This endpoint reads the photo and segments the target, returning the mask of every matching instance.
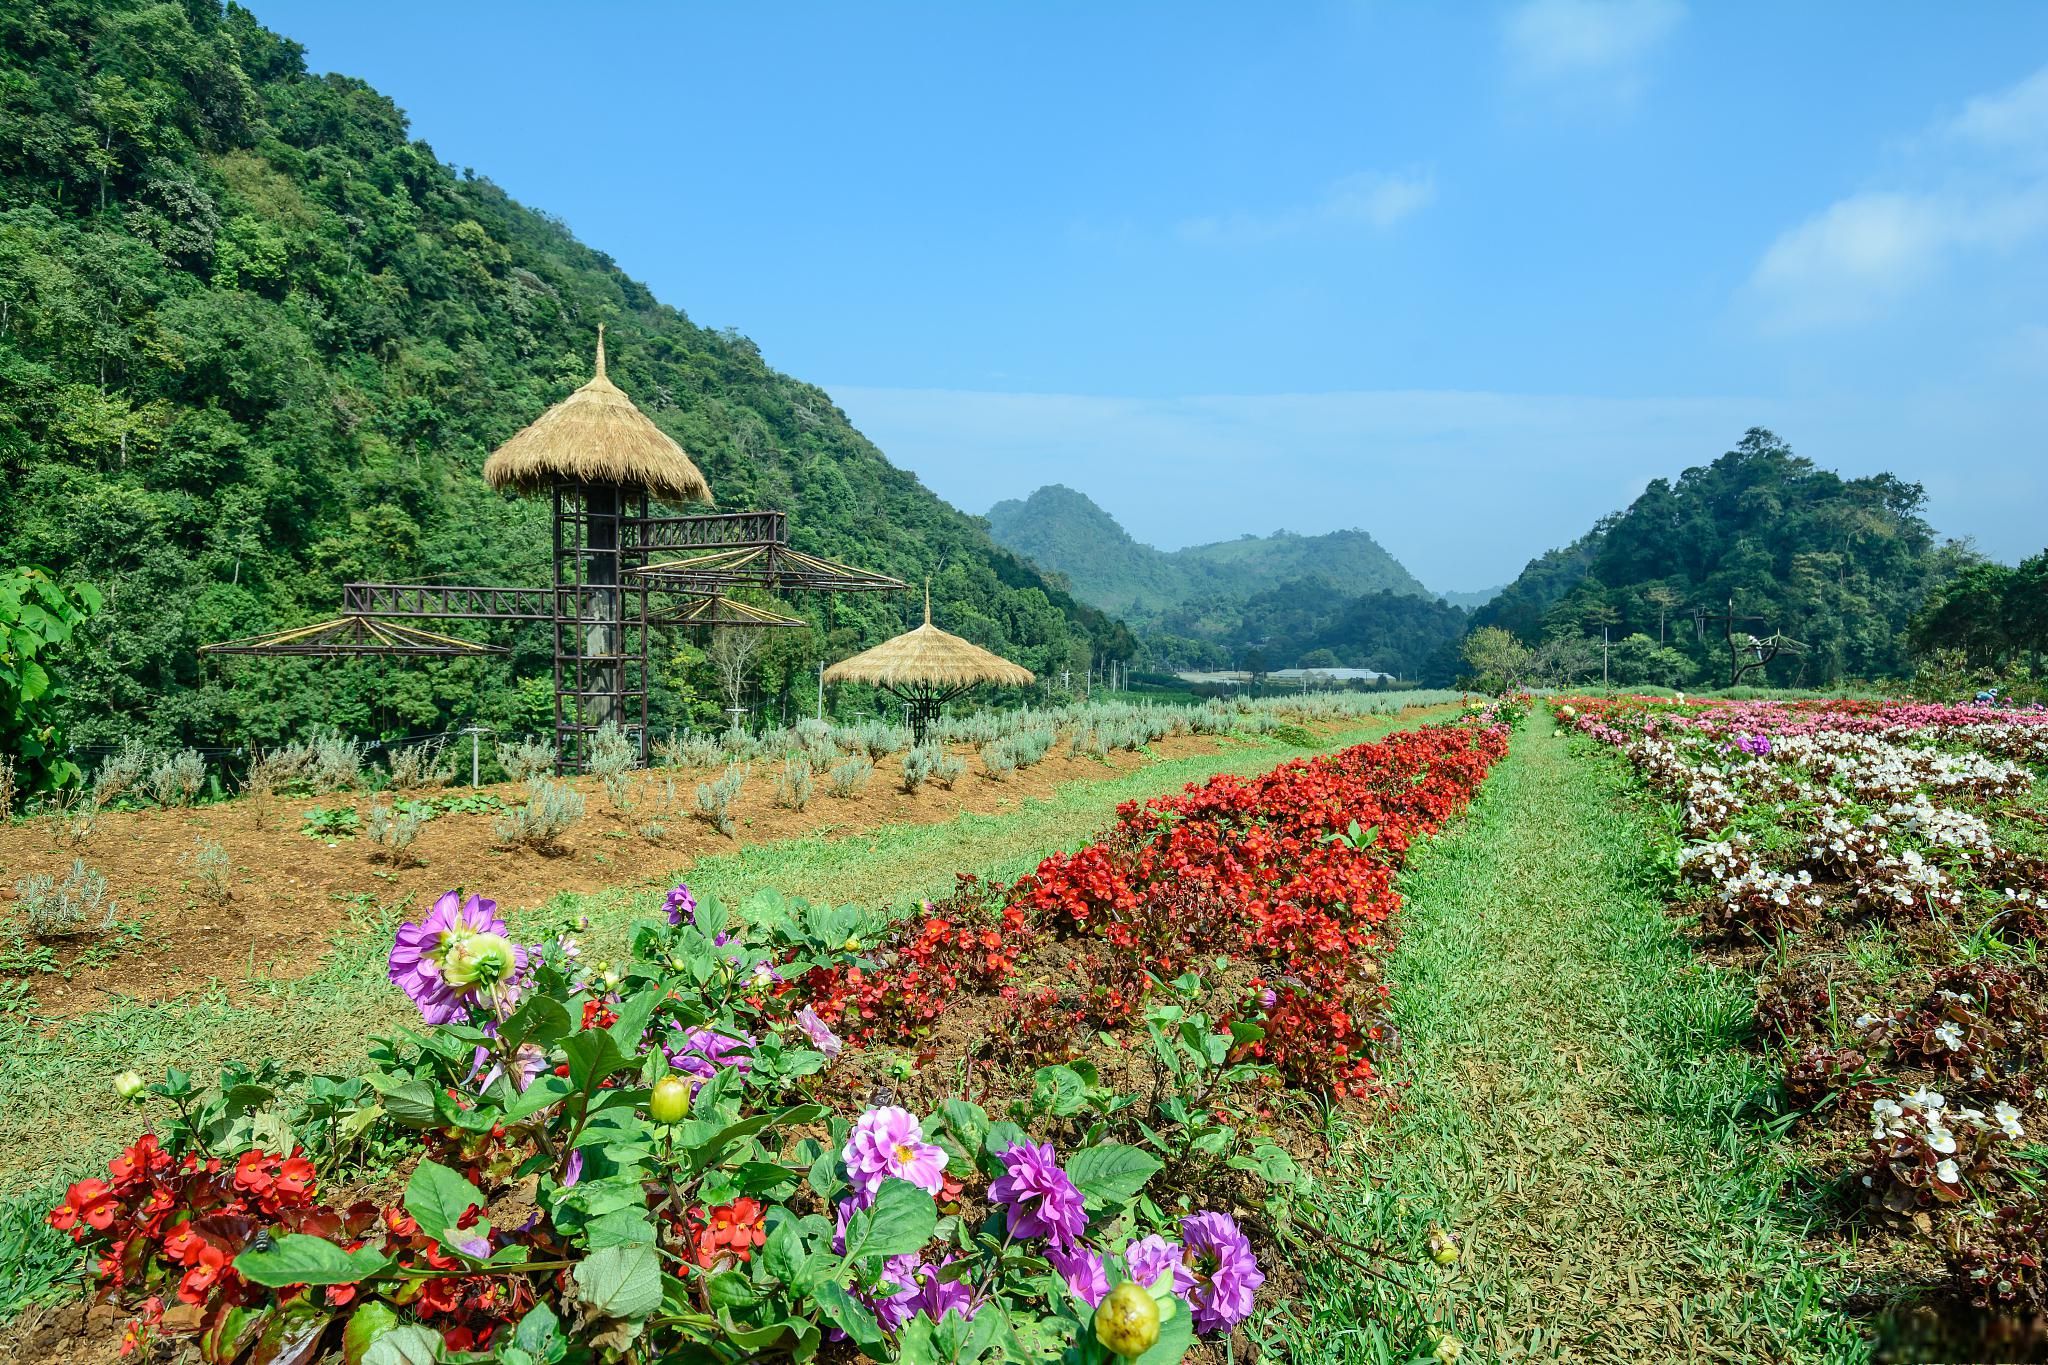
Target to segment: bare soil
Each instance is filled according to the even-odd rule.
[[[0,825],[0,933],[26,931],[13,905],[15,880],[31,872],[63,877],[77,856],[107,878],[124,929],[90,943],[54,945],[65,979],[42,978],[37,987],[38,1014],[64,1016],[106,1006],[111,999],[161,1000],[221,981],[231,993],[250,978],[293,978],[313,972],[336,934],[386,905],[416,911],[451,886],[489,886],[506,911],[535,910],[560,894],[673,885],[699,859],[791,837],[838,837],[900,823],[942,823],[965,813],[1000,814],[1076,780],[1098,780],[1155,762],[1218,753],[1231,741],[1203,735],[1158,740],[1147,753],[1116,752],[1104,759],[1055,753],[999,782],[980,774],[971,746],[956,749],[971,767],[950,789],[931,783],[915,794],[902,791],[895,758],[882,759],[864,793],[846,800],[825,794],[822,774],[806,811],[776,806],[772,792],[779,762],[755,762],[735,807],[737,833],[727,838],[694,813],[694,791],[719,771],[658,769],[637,775],[627,815],[613,809],[598,778],[570,778],[587,807],[556,856],[496,846],[493,812],[444,811],[425,823],[405,865],[394,865],[366,835],[326,837],[305,833],[308,810],[354,810],[364,826],[371,806],[406,798],[469,794],[469,789],[244,798],[195,807],[105,812],[82,847],[61,848],[43,819]],[[207,842],[218,843],[233,866],[224,902],[210,895],[192,857]],[[502,783],[477,789],[510,805],[524,801],[524,784]],[[667,827],[657,843],[637,831],[657,815]]]

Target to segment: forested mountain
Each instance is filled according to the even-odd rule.
[[[1174,608],[1140,629],[1146,658],[1158,666],[1208,668],[1354,667],[1373,669],[1434,686],[1451,684],[1458,671],[1457,648],[1470,622],[1466,611],[1441,600],[1385,591],[1356,594],[1337,592],[1321,579],[1293,579],[1245,596],[1216,597]]]
[[[1604,518],[1580,541],[1537,558],[1499,596],[1473,614],[1473,627],[1502,626],[1528,642],[1610,631],[1616,640],[1637,633],[1668,643],[1692,661],[1703,681],[1726,680],[1727,643],[1717,623],[1701,637],[1692,619],[1697,610],[1724,612],[1732,598],[1737,615],[1762,618],[1737,625],[1745,633],[1789,636],[1804,647],[1771,663],[1770,682],[1819,686],[1846,678],[1890,676],[1909,668],[1907,627],[1931,584],[1969,556],[1937,545],[1921,513],[1923,489],[1886,473],[1850,479],[1817,468],[1768,431],[1752,428],[1734,450],[1671,481],[1657,479],[1627,509]]]
[[[512,659],[417,665],[201,664],[197,644],[332,615],[346,578],[545,583],[550,535],[543,505],[490,494],[477,476],[487,452],[589,376],[596,324],[609,322],[610,376],[698,461],[724,507],[786,509],[799,547],[914,580],[929,574],[941,623],[1044,673],[1091,646],[1127,654],[1129,638],[882,457],[821,390],[772,370],[745,336],[700,328],[548,217],[439,162],[391,101],[357,79],[307,74],[301,48],[215,0],[53,0],[0,6],[0,476],[0,563],[34,563],[103,588],[108,609],[84,627],[70,667],[72,736],[85,741],[141,730],[161,739],[265,739],[321,721],[367,732],[419,731],[473,718],[503,724],[534,703],[548,648],[534,629],[517,635]],[[904,627],[917,608],[908,595],[845,598],[834,604],[833,656]],[[777,642],[770,687],[803,683],[819,643]],[[671,702],[691,687],[688,656],[660,660],[661,697]]]
[[[1406,678],[1448,681],[1456,669],[1455,644],[1465,631],[1467,612],[1434,597],[1362,529],[1306,537],[1285,531],[1165,552],[1134,540],[1113,517],[1083,494],[1061,485],[1048,485],[1023,499],[996,503],[986,518],[997,541],[1062,576],[1081,599],[1129,618],[1139,633],[1146,663],[1164,669],[1284,668],[1300,664],[1371,668]]]
[[[986,516],[996,542],[1063,576],[1080,599],[1106,611],[1144,618],[1218,594],[1246,595],[1298,579],[1322,579],[1348,595],[1384,591],[1427,598],[1434,596],[1366,532],[1353,529],[1310,537],[1283,531],[1165,552],[1134,540],[1113,517],[1085,495],[1062,485],[1047,485],[1024,499],[998,502]]]

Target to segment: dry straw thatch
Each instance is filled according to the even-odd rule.
[[[543,493],[560,481],[645,488],[651,495],[670,502],[713,502],[708,482],[680,446],[635,407],[629,398],[607,379],[602,325],[599,327],[594,378],[504,443],[484,464],[483,477],[493,490]]]
[[[1030,671],[934,626],[931,622],[929,588],[927,584],[924,624],[832,666],[824,672],[824,682],[862,682],[901,694],[955,691],[982,684],[1023,686],[1035,681]]]

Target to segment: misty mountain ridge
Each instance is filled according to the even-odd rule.
[[[1134,539],[1115,518],[1085,494],[1062,484],[1044,485],[1024,499],[1007,499],[992,506],[985,516],[995,542],[1062,576],[1080,600],[1109,612],[1146,620],[1215,595],[1245,595],[1304,580],[1324,582],[1348,595],[1385,592],[1431,600],[1441,598],[1469,610],[1486,602],[1499,590],[1438,594],[1423,584],[1365,530],[1356,528],[1311,535],[1283,530],[1165,551]]]

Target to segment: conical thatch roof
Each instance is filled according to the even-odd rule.
[[[560,480],[644,488],[652,495],[671,502],[713,502],[708,482],[679,445],[636,408],[629,398],[607,379],[602,325],[599,327],[594,378],[501,445],[486,461],[482,476],[491,488],[529,493],[544,492]]]
[[[981,684],[1023,686],[1035,681],[1030,671],[934,626],[931,621],[929,589],[927,584],[924,622],[921,626],[829,667],[824,674],[824,682],[861,682],[900,692],[962,689]]]

